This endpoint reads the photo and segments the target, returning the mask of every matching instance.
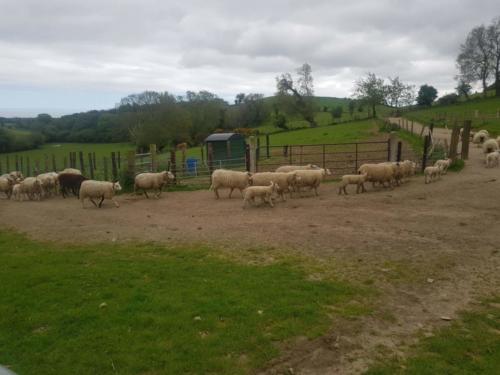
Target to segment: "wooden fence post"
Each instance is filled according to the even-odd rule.
[[[23,171],[23,165],[24,167],[23,159],[24,159],[22,155],[20,158],[20,169],[18,170]],[[27,173],[28,176],[31,174]]]
[[[210,175],[211,176],[213,172],[213,148],[212,143],[207,143],[207,162]]]
[[[30,176],[31,174],[30,162],[30,158],[28,156],[27,158],[27,162],[26,160],[27,166],[27,172],[26,176]]]
[[[177,183],[177,173],[176,156],[176,152],[177,151],[173,150],[170,152],[171,170],[171,171],[174,175],[174,185],[178,184]],[[209,147],[211,146],[210,144]]]
[[[460,133],[460,128],[458,125],[454,125],[452,132],[450,144],[450,153],[449,158],[451,158],[453,162],[454,161],[455,161],[457,157],[458,141],[459,143]]]
[[[57,171],[56,159],[54,154],[50,155],[53,157],[51,157],[52,161],[52,171],[55,172]]]
[[[250,172],[250,148],[248,144],[246,144],[245,147],[245,160],[246,168],[247,172]]]
[[[427,155],[430,144],[431,135],[426,135],[424,139],[423,155],[422,160],[422,172],[423,172],[427,165],[427,159],[428,155]]]
[[[461,155],[462,160],[467,160],[469,155],[470,136],[471,126],[471,120],[465,120],[464,123],[462,134],[462,138]]]
[[[269,134],[266,134],[266,157],[269,158],[270,158],[270,138]]]
[[[355,146],[355,173],[357,173],[358,167],[358,143],[356,143]]]
[[[103,157],[103,163],[104,179],[106,181],[108,181],[108,162],[107,157]]]
[[[83,175],[85,171],[85,167],[83,153],[82,151],[79,151],[79,158],[81,170],[81,171]]]
[[[3,174],[2,165],[1,159],[0,161],[0,174]]]
[[[119,150],[117,153],[117,158],[118,170],[122,171],[121,170],[121,153]]]
[[[9,173],[10,171],[10,160],[8,155],[6,158],[6,173]]]
[[[94,168],[93,164],[92,155],[91,153],[88,153],[88,158],[89,164],[88,162],[89,167],[90,177],[93,181],[94,179]]]
[[[19,171],[19,158],[17,154],[15,156],[15,167],[16,171]]]
[[[289,158],[289,163],[291,166],[292,162],[292,145],[290,145],[289,148],[288,152]]]
[[[401,161],[402,147],[402,143],[400,140],[397,144],[397,154],[396,161],[399,162]]]
[[[250,157],[250,173],[254,173],[257,172],[257,140],[255,136],[251,136],[250,138],[249,136]]]
[[[414,122],[412,119],[411,124],[411,132],[413,135],[414,131]]]
[[[205,160],[204,149],[203,145],[201,147],[200,145],[201,160],[203,166],[205,164]]]
[[[118,177],[117,163],[116,160],[116,154],[115,152],[111,152],[112,171],[112,173],[113,181],[117,181]]]

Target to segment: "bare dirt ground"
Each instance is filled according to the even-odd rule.
[[[441,317],[455,318],[458,312],[483,297],[500,290],[500,168],[486,169],[483,164],[482,152],[471,144],[471,157],[464,170],[458,173],[449,173],[436,182],[425,185],[422,176],[416,176],[402,186],[392,190],[370,187],[366,194],[355,195],[352,185],[348,196],[337,196],[336,183],[322,184],[319,197],[309,196],[277,203],[275,207],[253,207],[243,210],[239,192],[234,193],[235,198],[215,200],[212,191],[166,193],[158,200],[129,195],[118,196],[121,208],[116,208],[108,201],[101,210],[90,205],[84,210],[76,199],[54,198],[39,202],[17,202],[0,199],[0,228],[12,228],[38,240],[52,240],[74,243],[138,240],[157,241],[173,244],[184,243],[208,243],[219,246],[234,254],[255,252],[271,258],[285,252],[311,259],[333,269],[337,276],[350,281],[373,284],[380,292],[373,307],[373,313],[361,319],[350,321],[335,321],[327,335],[315,340],[300,339],[283,345],[285,354],[261,371],[268,374],[290,372],[304,374],[347,374],[362,373],[380,355],[404,355],[406,348],[417,340],[418,333],[430,334],[433,329],[449,322]]]

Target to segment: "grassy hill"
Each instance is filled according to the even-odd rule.
[[[434,121],[435,126],[443,127],[446,126],[451,127],[456,119],[460,123],[467,119],[472,120],[472,127],[477,128],[486,129],[490,132],[496,135],[500,134],[500,119],[497,115],[497,112],[500,111],[500,98],[490,97],[485,99],[480,98],[445,106],[433,106],[429,108],[415,110],[404,113],[404,117],[423,123],[428,124],[432,121]],[[476,110],[479,115],[476,117]]]

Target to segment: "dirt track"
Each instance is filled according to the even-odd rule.
[[[310,196],[277,204],[275,208],[259,207],[244,209],[238,191],[233,199],[214,200],[213,192],[205,191],[167,193],[159,200],[125,195],[118,197],[121,207],[117,209],[108,201],[102,209],[82,209],[78,200],[57,198],[39,202],[17,202],[0,199],[0,227],[13,229],[26,233],[32,238],[73,242],[89,242],[143,240],[173,243],[186,242],[207,242],[220,245],[235,252],[264,247],[269,258],[276,252],[290,251],[334,265],[340,277],[359,281],[373,280],[382,294],[373,315],[341,328],[334,327],[329,335],[312,342],[306,340],[290,345],[286,355],[274,362],[265,372],[273,373],[292,366],[298,374],[359,373],[377,356],[380,344],[397,354],[413,341],[417,331],[428,331],[445,323],[440,316],[452,317],[476,298],[499,289],[500,246],[497,241],[500,230],[500,168],[485,169],[480,150],[471,145],[471,159],[461,173],[450,173],[435,183],[425,185],[420,175],[395,190],[371,189],[365,194],[356,195],[352,186],[350,196],[338,196],[335,183],[323,184],[319,197]],[[396,321],[382,318],[388,311]]]

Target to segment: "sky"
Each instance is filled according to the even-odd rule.
[[[187,91],[208,90],[231,102],[237,93],[261,93],[267,96],[275,93],[275,77],[284,72],[293,72],[305,62],[311,64],[316,96],[350,97],[355,81],[370,72],[385,78],[399,76],[403,82],[416,85],[429,84],[437,88],[440,95],[454,90],[456,70],[455,61],[459,47],[471,29],[500,15],[499,0],[422,0],[418,1],[390,0],[358,0],[354,1],[318,0],[255,0],[243,2],[232,0],[187,0],[179,1],[133,0],[0,0],[0,116],[31,116],[41,113],[49,113],[54,116],[87,110],[112,108],[125,96],[147,90],[166,91],[181,96]]]

